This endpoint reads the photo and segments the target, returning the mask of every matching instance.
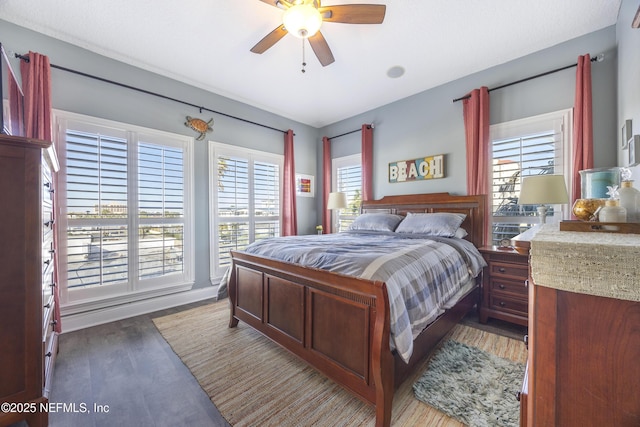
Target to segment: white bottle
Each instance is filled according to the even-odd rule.
[[[607,199],[603,208],[599,212],[598,218],[600,222],[607,222],[618,223],[627,222],[626,211],[624,207],[619,206],[619,200],[615,199]]]
[[[633,187],[633,181],[629,180],[626,180],[621,182],[621,187],[618,191],[619,195],[620,206],[624,207],[627,212],[627,222],[640,222],[640,191]]]

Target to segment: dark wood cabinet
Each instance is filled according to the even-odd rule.
[[[530,291],[531,306],[529,332],[529,351],[527,375],[525,379],[528,389],[524,410],[527,414],[526,422],[520,425],[537,426],[613,426],[622,427],[640,426],[640,302],[630,301],[565,291],[532,284]]]
[[[528,251],[521,249],[511,249],[503,250],[494,246],[479,248],[487,264],[483,271],[481,299],[479,306],[479,319],[481,323],[486,323],[490,317],[526,326],[528,321],[528,292],[527,288],[528,278]]]
[[[49,423],[46,407],[57,347],[57,334],[53,331],[56,320],[53,294],[55,271],[54,253],[55,213],[53,207],[53,175],[57,170],[57,160],[50,142],[4,135],[0,135],[0,193],[3,203],[0,231],[3,241],[0,247],[0,342],[2,346],[0,353],[0,403],[9,403],[0,414],[0,425],[4,426],[25,419],[30,426],[45,426]]]

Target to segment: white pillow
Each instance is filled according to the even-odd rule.
[[[358,231],[388,231],[393,232],[401,221],[403,220],[403,217],[399,215],[383,213],[366,213],[358,216],[349,227],[349,230]]]
[[[456,213],[439,213],[408,213],[404,220],[398,225],[395,231],[398,233],[419,234],[447,237],[454,237],[457,231],[467,215]]]

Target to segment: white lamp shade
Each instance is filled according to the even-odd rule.
[[[329,196],[327,205],[327,209],[343,209],[347,207],[347,202],[346,193],[342,192],[333,192],[329,194]]]
[[[307,38],[315,35],[320,28],[322,23],[322,17],[318,10],[311,4],[307,2],[290,7],[283,13],[283,23],[286,30],[291,34],[299,38]]]
[[[560,175],[535,175],[533,176],[523,177],[518,204],[522,205],[555,204],[564,204],[569,202],[564,176]]]

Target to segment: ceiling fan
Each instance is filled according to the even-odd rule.
[[[271,47],[288,33],[302,39],[308,39],[311,46],[322,66],[326,66],[334,62],[335,60],[326,40],[319,30],[323,22],[329,22],[353,24],[379,24],[383,22],[386,10],[386,5],[366,4],[354,4],[327,6],[321,6],[321,0],[260,0],[266,3],[284,9],[283,23],[262,39],[250,51],[254,53],[261,54]]]

